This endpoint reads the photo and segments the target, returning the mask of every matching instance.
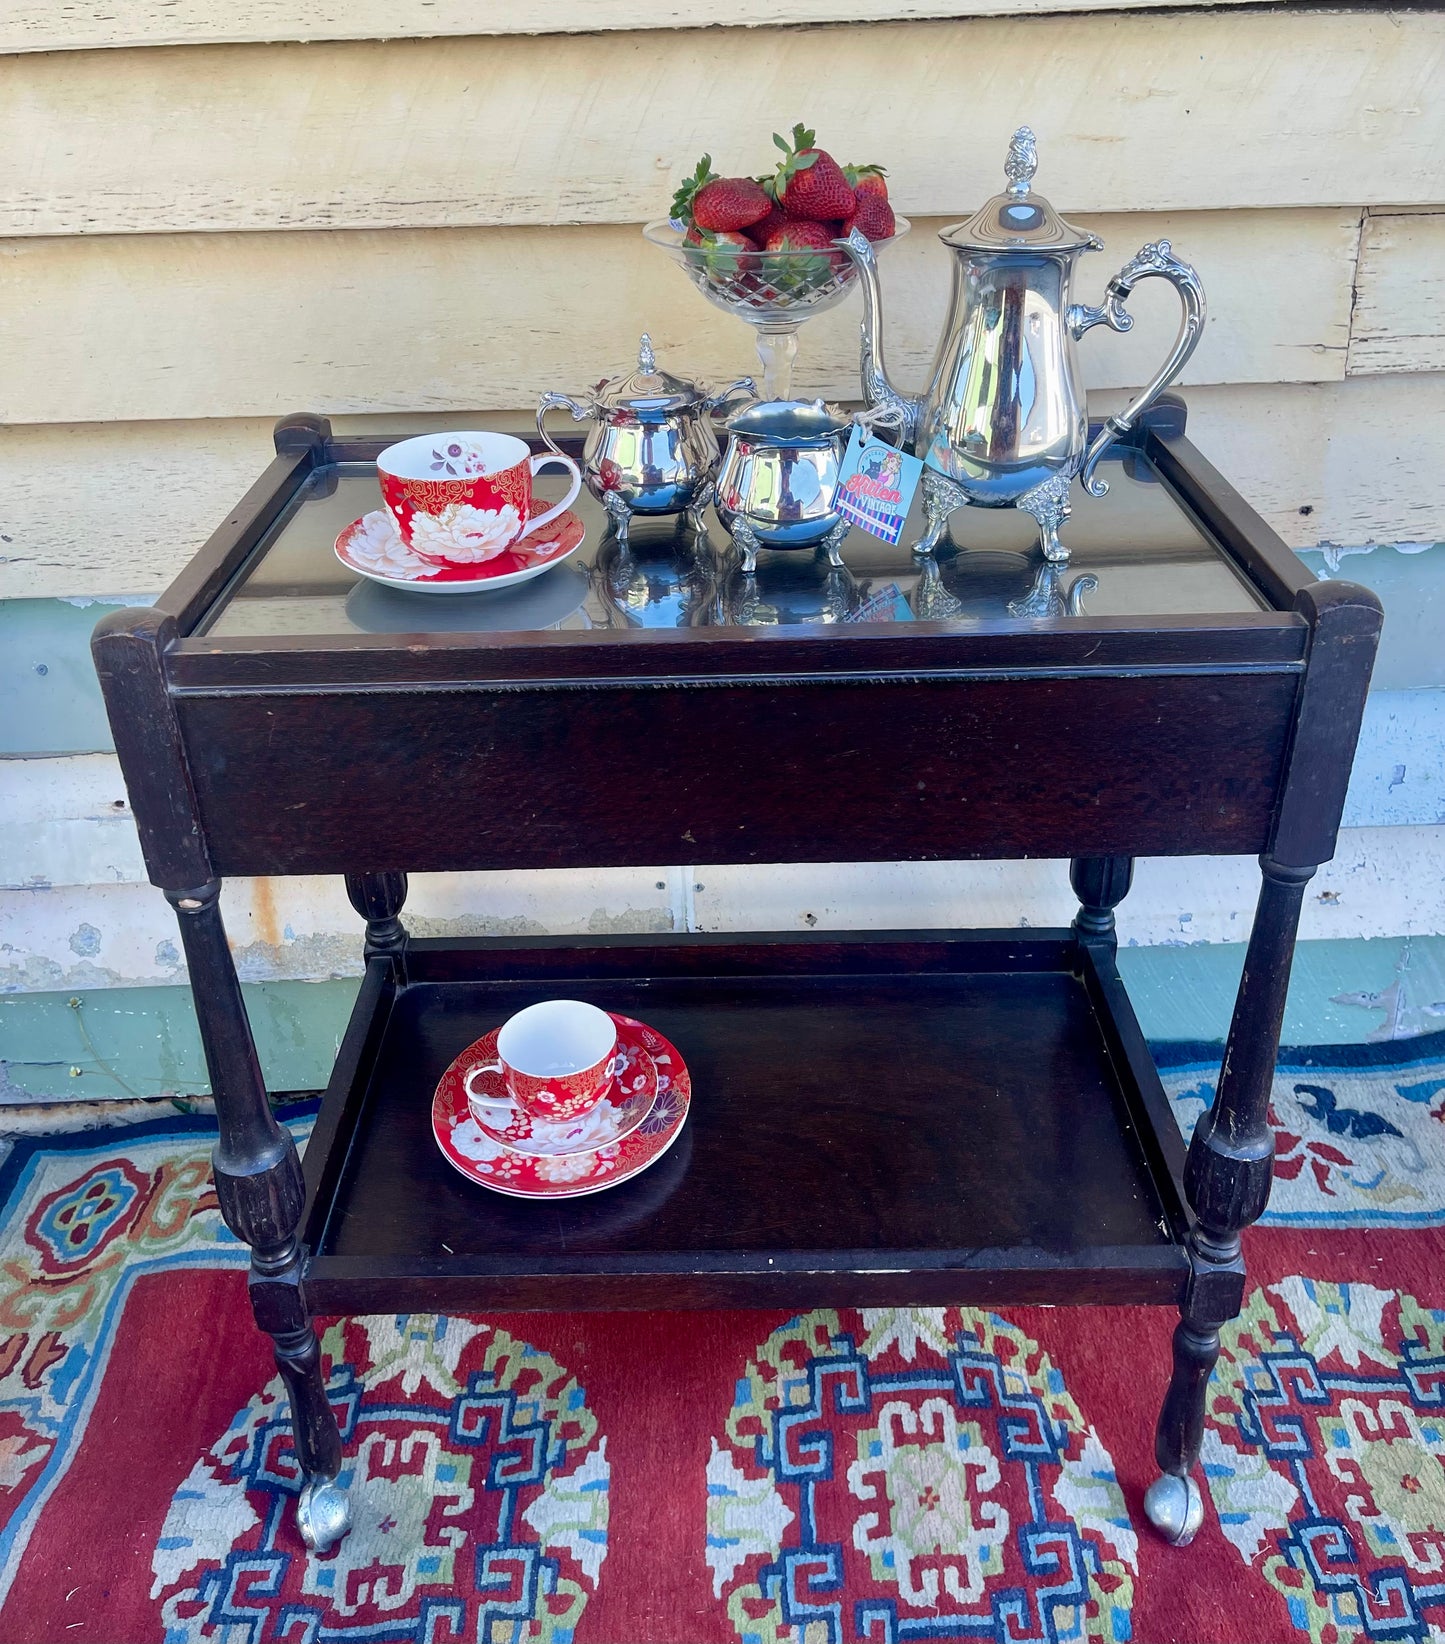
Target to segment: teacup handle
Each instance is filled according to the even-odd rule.
[[[520,540],[570,508],[580,492],[582,481],[581,471],[577,463],[569,456],[559,451],[548,451],[534,454],[530,457],[531,471],[534,477],[545,466],[566,466],[572,477],[571,486],[565,498],[541,514],[531,517],[521,534]]]
[[[495,1074],[504,1077],[504,1067],[500,1059],[474,1066],[465,1076],[463,1082],[464,1093],[469,1100],[475,1100],[486,1106],[494,1106],[515,1111],[518,1105],[513,1097],[504,1091],[500,1096],[484,1092],[477,1092],[472,1089],[472,1080],[483,1074]]]

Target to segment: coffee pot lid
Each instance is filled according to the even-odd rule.
[[[644,414],[682,410],[696,405],[706,398],[705,392],[694,383],[657,368],[651,337],[645,332],[641,336],[636,370],[624,376],[605,380],[596,386],[597,405],[604,410],[627,410]]]
[[[958,249],[989,251],[1030,250],[1064,251],[1102,248],[1099,238],[1060,217],[1046,200],[1030,191],[1037,164],[1036,139],[1031,129],[1025,126],[1013,133],[1004,167],[1009,184],[1004,192],[994,196],[967,221],[940,232],[942,243]]]

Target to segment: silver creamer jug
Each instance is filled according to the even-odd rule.
[[[1076,475],[1094,497],[1108,490],[1095,471],[1107,447],[1130,427],[1182,369],[1204,332],[1205,298],[1196,271],[1173,255],[1168,241],[1145,245],[1110,281],[1100,307],[1071,301],[1071,284],[1080,253],[1102,249],[1099,238],[1065,221],[1030,188],[1037,164],[1034,134],[1024,126],[1012,138],[1005,169],[1009,185],[967,220],[939,234],[953,255],[952,299],[927,388],[917,399],[902,394],[888,381],[882,357],[880,292],[873,249],[856,230],[845,244],[860,270],[865,306],[861,360],[862,387],[869,405],[893,405],[902,419],[904,447],[925,461],[923,495],[926,529],[914,551],[930,554],[942,538],[949,513],[963,505],[1021,508],[1037,520],[1045,556],[1062,562],[1069,555],[1058,534],[1070,511],[1069,490]],[[1185,311],[1178,337],[1162,367],[1122,413],[1108,418],[1092,445],[1075,343],[1095,325],[1128,332],[1134,321],[1123,306],[1139,279],[1161,276],[1175,287]]]

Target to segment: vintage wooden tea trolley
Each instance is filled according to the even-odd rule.
[[[639,523],[623,554],[594,506],[580,553],[526,587],[456,601],[359,584],[331,554],[337,531],[378,502],[373,458],[388,441],[339,438],[314,416],[278,424],[275,461],[154,607],[111,613],[93,645],[149,871],[179,917],[221,1129],[213,1165],[225,1221],[253,1249],[249,1295],[291,1394],[307,1542],[325,1547],[347,1528],[341,1445],[310,1318],[377,1311],[1012,1303],[1160,1303],[1180,1308],[1147,1512],[1171,1540],[1189,1540],[1203,1511],[1192,1479],[1219,1328],[1242,1307],[1241,1231],[1265,1209],[1273,1160],[1266,1108],[1301,900],[1313,871],[1332,855],[1381,618],[1374,595],[1343,581],[1318,582],[1190,444],[1179,402],[1163,402],[1125,441],[1106,500],[1080,502],[1063,573],[1037,558],[1026,517],[964,510],[936,563],[854,532],[840,569],[805,555],[765,555],[754,578],[674,522]],[[401,919],[408,870],[1067,857],[1080,907],[1071,929],[410,940]],[[693,1112],[675,1148],[649,1173],[595,1198],[530,1204],[492,1194],[455,1174],[433,1143],[429,1104],[440,1073],[463,1047],[527,1002],[560,994],[644,1017],[679,1046],[693,1073]],[[1217,1098],[1186,1153],[1115,965],[1114,915],[1137,855],[1258,854],[1263,879]],[[366,974],[304,1162],[272,1116],[218,906],[225,875],[341,874],[366,925]]]

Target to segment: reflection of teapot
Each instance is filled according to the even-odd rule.
[[[1029,188],[1037,165],[1034,135],[1023,126],[1013,136],[1005,169],[1009,185],[968,220],[939,235],[955,258],[951,305],[927,389],[916,399],[901,394],[887,378],[882,357],[880,292],[873,247],[855,230],[845,245],[861,271],[865,308],[861,365],[863,390],[869,404],[894,406],[902,417],[904,447],[925,461],[922,498],[928,527],[914,552],[930,554],[943,537],[947,515],[961,505],[1022,508],[1038,521],[1044,553],[1052,560],[1068,558],[1057,532],[1069,515],[1069,483],[1079,474],[1091,495],[1102,496],[1107,488],[1094,472],[1107,447],[1137,421],[1189,359],[1203,332],[1206,302],[1195,270],[1172,255],[1168,241],[1146,245],[1110,280],[1102,307],[1071,302],[1071,283],[1080,253],[1103,248],[1099,238],[1068,223]],[[1124,333],[1134,322],[1123,306],[1139,279],[1158,276],[1174,285],[1184,307],[1183,322],[1174,346],[1158,373],[1121,414],[1109,417],[1092,446],[1074,343],[1099,323]]]
[[[546,412],[554,407],[569,410],[575,421],[592,420],[583,451],[584,480],[590,492],[606,507],[619,540],[626,540],[632,514],[674,514],[687,511],[694,528],[701,531],[701,513],[712,496],[712,480],[718,460],[718,443],[710,419],[734,395],[757,393],[752,378],[740,379],[717,394],[657,368],[650,337],[642,334],[636,371],[601,383],[582,401],[552,390],[542,394],[537,414],[537,428],[550,449],[559,450],[545,426]]]
[[[1061,565],[1046,559],[1040,564],[1025,554],[996,550],[972,550],[962,554],[929,555],[918,561],[919,579],[909,595],[909,605],[918,620],[956,620],[960,618],[994,619],[1005,613],[1016,618],[1037,619],[1084,615],[1083,599],[1098,588],[1097,576],[1082,573],[1066,585]]]

